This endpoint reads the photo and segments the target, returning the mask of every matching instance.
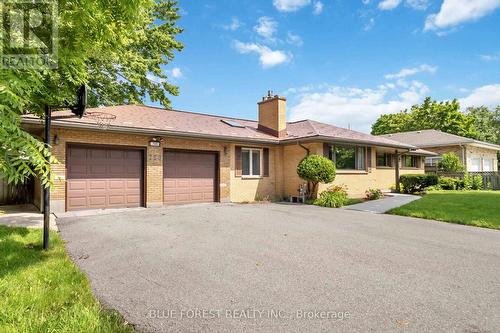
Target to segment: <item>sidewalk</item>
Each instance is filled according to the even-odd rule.
[[[29,205],[14,205],[0,206],[0,225],[3,225],[15,227],[40,228],[44,227],[43,226],[43,214],[38,211],[35,206],[27,204]],[[58,231],[57,226],[55,220],[55,216],[51,213],[50,222],[50,229]]]
[[[368,201],[361,203],[342,207],[342,209],[360,211],[382,214],[394,208],[396,208],[421,198],[420,196],[394,193],[390,193],[385,197],[381,199],[377,200]]]

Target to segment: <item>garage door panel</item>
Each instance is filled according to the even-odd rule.
[[[142,205],[143,176],[143,165],[142,150],[136,150],[90,147],[68,147],[68,153],[67,210],[73,210],[130,207],[137,207]]]
[[[196,202],[213,202],[215,198],[216,166],[216,154],[211,153],[189,152],[182,152],[166,151],[164,158],[164,202],[174,204]]]

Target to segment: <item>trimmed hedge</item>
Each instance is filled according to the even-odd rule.
[[[403,185],[404,193],[414,193],[419,192],[430,186],[437,185],[438,183],[438,176],[434,174],[407,174],[400,176],[400,181]]]

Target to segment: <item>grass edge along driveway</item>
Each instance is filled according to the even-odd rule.
[[[0,226],[0,332],[134,332],[133,328],[125,323],[121,316],[117,312],[103,309],[93,295],[87,278],[73,263],[68,257],[62,240],[57,233],[51,232],[51,248],[47,251],[41,251],[42,230]]]
[[[390,210],[388,214],[416,217],[454,223],[481,227],[495,229],[500,229],[500,191],[434,191],[424,195],[421,200],[417,200],[403,206]]]

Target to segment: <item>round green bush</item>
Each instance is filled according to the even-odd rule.
[[[336,169],[334,163],[329,159],[320,155],[313,154],[307,156],[298,163],[297,169],[297,173],[299,177],[307,181],[314,183],[329,183],[334,181],[336,173]]]

